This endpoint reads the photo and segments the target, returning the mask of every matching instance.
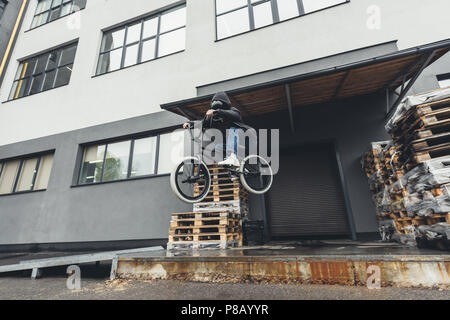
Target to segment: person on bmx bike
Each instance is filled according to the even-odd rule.
[[[211,107],[206,113],[205,117],[202,122],[202,128],[198,137],[194,133],[194,121],[188,122],[183,125],[183,129],[188,129],[191,137],[192,142],[202,145],[204,129],[210,128],[220,130],[222,137],[226,136],[226,158],[216,164],[225,167],[231,180],[239,179],[246,190],[254,194],[265,194],[270,188],[273,181],[273,173],[269,163],[262,157],[256,154],[250,154],[246,156],[244,151],[244,159],[240,161],[238,152],[240,144],[240,135],[245,130],[252,129],[248,134],[252,134],[253,129],[245,124],[243,122],[242,118],[238,109],[232,106],[228,95],[224,92],[219,92],[212,97]],[[177,197],[186,202],[191,203],[196,203],[201,201],[208,195],[211,185],[211,176],[207,165],[203,160],[203,155],[192,155],[187,157],[174,168],[170,177],[170,184],[173,191]],[[214,147],[215,153],[221,152],[221,159],[223,159],[223,141],[216,142],[214,139]],[[256,135],[253,140],[257,142]]]
[[[240,129],[243,130],[251,129],[252,128],[244,124],[239,110],[235,107],[233,107],[228,96],[225,92],[218,92],[213,96],[211,103],[211,108],[207,111],[202,124],[203,128],[214,128],[220,130],[223,137],[226,137],[226,156],[225,160],[218,162],[218,165],[225,166],[239,167],[241,165],[237,155],[240,140],[239,135]],[[218,143],[216,146],[216,152],[223,152],[223,143]],[[188,122],[183,125],[183,129],[188,129],[193,123]]]

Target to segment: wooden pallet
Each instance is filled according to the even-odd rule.
[[[201,241],[197,242],[193,241],[173,242],[168,242],[167,249],[170,250],[181,250],[204,249],[227,249],[242,246],[242,239],[236,239],[222,242],[220,241]]]
[[[391,133],[394,138],[394,140],[398,141],[407,136],[410,132],[423,129],[425,127],[438,122],[444,122],[450,119],[450,106],[445,108],[429,112],[417,111],[422,109],[416,109],[411,112],[408,117],[405,117],[403,121],[399,122]]]
[[[450,156],[450,142],[439,144],[434,146],[425,148],[420,151],[411,151],[407,161],[404,162],[411,168],[411,167],[425,162],[433,159],[445,156]]]
[[[406,188],[402,188],[398,190],[396,190],[392,188],[389,194],[390,196],[391,201],[396,202],[401,200],[407,197],[408,196],[408,192]]]
[[[435,214],[428,217],[426,217],[427,223],[428,225],[432,225],[443,222],[450,224],[450,213],[444,213],[440,214]]]
[[[215,242],[224,243],[229,242],[235,240],[239,240],[243,237],[241,233],[206,233],[202,234],[178,235],[173,235],[169,234],[169,243],[190,243],[211,242]]]
[[[197,219],[194,218],[190,219],[186,219],[180,220],[172,219],[170,222],[170,227],[173,228],[181,227],[206,226],[214,225],[219,226],[226,226],[242,221],[238,218],[218,217],[219,218],[212,217],[211,218]]]
[[[401,217],[403,218],[398,218],[394,219],[394,223],[399,234],[407,234],[408,232],[407,227],[413,226],[416,227],[422,225],[426,225],[427,223],[425,218],[421,217],[413,217],[415,218],[407,217]]]
[[[450,143],[450,131],[448,132],[441,133],[439,134],[435,134],[428,137],[415,140],[414,140],[410,143],[410,147],[414,152],[418,152],[423,150],[447,143]]]
[[[215,219],[223,219],[221,218],[230,219],[240,218],[240,215],[232,210],[216,210],[211,209],[203,212],[197,212],[177,213],[173,213],[171,217],[173,221],[183,221],[194,220]]]
[[[231,200],[233,201],[213,202],[205,202],[195,203],[193,207],[194,212],[208,212],[216,210],[222,211],[233,212],[240,215],[242,217],[248,214],[248,204],[246,201],[238,200]]]

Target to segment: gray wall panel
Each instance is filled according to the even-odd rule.
[[[2,196],[0,198],[0,244],[12,244],[125,240],[167,238],[170,213],[191,210],[192,207],[181,202],[171,192],[167,176],[71,188],[79,145],[78,144],[173,126],[182,123],[184,119],[166,112],[160,113],[61,134],[0,147],[0,159],[53,149],[56,151],[48,189],[42,192]]]

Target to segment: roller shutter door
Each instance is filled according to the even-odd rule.
[[[350,230],[347,218],[345,205],[333,144],[322,144],[294,149],[280,154],[280,166],[278,174],[275,176],[273,186],[267,196],[267,206],[269,215],[270,229],[272,238],[283,237],[317,237],[350,235]]]

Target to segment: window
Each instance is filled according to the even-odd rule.
[[[168,55],[185,50],[186,6],[182,5],[128,24],[112,30],[104,32],[99,57],[96,75],[102,74]]]
[[[173,168],[184,156],[184,131],[175,131],[175,132],[140,138],[126,140],[104,144],[92,145],[84,147],[83,156],[78,184],[89,184],[130,179],[135,178],[170,173]]]
[[[86,0],[39,0],[32,23],[31,27],[32,29],[67,15],[85,8],[86,4]]]
[[[348,0],[216,0],[217,35],[217,39],[221,39],[276,23],[285,20],[336,5],[342,3],[348,2]]]
[[[450,73],[445,74],[437,75],[437,79],[440,87],[441,88],[449,87],[450,85]]]
[[[27,59],[21,62],[17,71],[13,85],[10,93],[9,100],[12,100],[44,91],[68,84],[70,80],[74,60],[77,48],[77,44],[73,44],[47,52],[38,56]]]
[[[5,10],[8,3],[8,1],[6,0],[0,0],[0,19],[1,19],[3,15]]]
[[[162,174],[169,173],[173,170],[174,166],[178,164],[184,157],[184,131],[176,131],[168,134],[164,134],[160,136],[160,143],[158,165],[158,174]]]
[[[54,154],[45,154],[37,156],[5,161],[0,161],[0,195],[10,194],[23,192],[43,190],[47,188],[53,162]]]

